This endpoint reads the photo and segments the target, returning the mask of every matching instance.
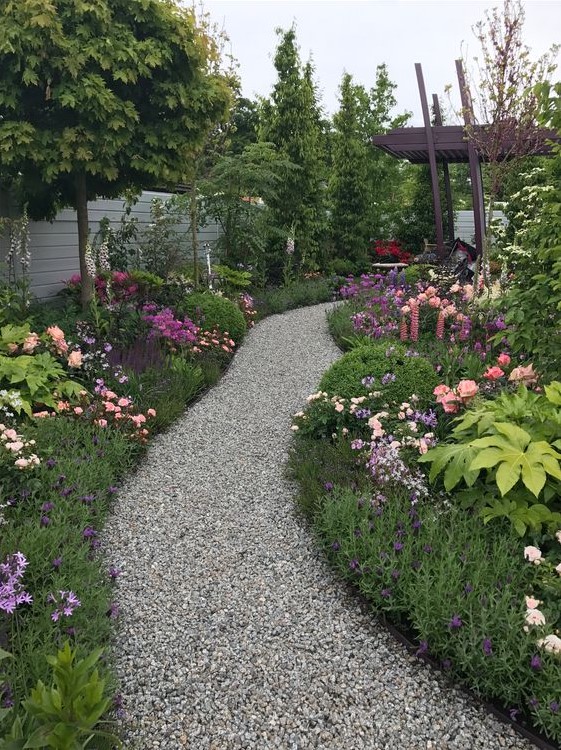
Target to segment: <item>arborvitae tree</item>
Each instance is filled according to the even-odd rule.
[[[331,229],[334,248],[336,258],[352,261],[357,268],[366,265],[369,240],[368,216],[371,202],[370,184],[368,171],[369,155],[369,147],[364,136],[364,126],[360,119],[360,89],[354,85],[352,76],[345,72],[340,87],[340,108],[333,118],[334,132],[332,136],[332,166],[329,184],[329,191],[331,214]]]
[[[296,171],[288,173],[271,206],[275,219],[274,224],[280,228],[279,235],[272,238],[272,255],[276,257],[276,266],[282,265],[282,256],[288,236],[293,236],[295,241],[295,260],[302,270],[314,269],[325,220],[323,204],[324,188],[323,184],[324,174],[321,152],[320,111],[312,78],[312,66],[303,71],[296,42],[296,33],[294,27],[287,31],[277,30],[280,38],[274,61],[278,76],[270,101],[264,103],[261,112],[262,124],[260,134],[262,140],[273,143],[277,149],[286,159],[299,167]]]

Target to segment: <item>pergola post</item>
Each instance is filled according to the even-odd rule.
[[[474,214],[475,244],[479,254],[483,253],[485,228],[485,214],[483,188],[480,159],[474,144],[468,133],[467,138],[473,208]],[[470,93],[467,87],[462,61],[458,60],[455,61],[460,91],[464,122],[465,128],[474,127],[474,119],[473,108]]]
[[[444,161],[442,165],[443,169],[446,201],[448,221],[448,235],[450,242],[454,242],[455,238],[454,215],[448,162]],[[433,93],[433,109],[436,126],[442,126],[443,124],[439,100],[437,95]]]
[[[444,243],[442,217],[442,213],[436,156],[433,134],[422,70],[420,62],[415,65],[423,115],[430,169],[435,218],[437,251],[441,256],[444,252]]]

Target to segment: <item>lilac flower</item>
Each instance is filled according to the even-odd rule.
[[[24,555],[20,551],[11,555],[7,555],[4,562],[0,564],[0,610],[8,614],[13,614],[17,606],[21,604],[31,604],[33,600],[30,594],[23,590],[22,578],[28,563]]]
[[[448,625],[450,629],[458,629],[462,627],[463,623],[459,615],[455,614],[454,614],[451,619]]]
[[[52,593],[49,594],[46,602],[57,605],[51,615],[52,622],[57,622],[62,617],[70,617],[77,607],[81,606],[81,602],[72,591],[67,591],[59,590],[59,599]]]
[[[482,645],[483,650],[485,655],[488,656],[492,655],[492,643],[491,639],[487,638],[485,638]]]

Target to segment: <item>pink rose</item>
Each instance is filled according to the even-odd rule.
[[[103,403],[106,412],[113,412],[115,411],[117,407],[112,402],[108,401],[107,401]]]
[[[108,400],[112,400],[117,398],[117,394],[109,390],[105,390],[102,394],[103,397]]]
[[[441,403],[445,395],[451,392],[451,389],[445,384],[440,384],[434,388],[433,393],[437,398],[437,403]]]
[[[100,427],[103,428],[107,427],[107,420],[103,419],[100,419],[96,420],[96,424]]]
[[[27,467],[30,463],[29,459],[23,458],[18,458],[14,463],[14,465],[18,467],[19,469],[23,469]]]
[[[3,433],[6,439],[14,441],[18,439],[18,435],[15,429],[6,429]]]
[[[50,416],[50,412],[46,411],[39,411],[41,412],[37,412],[33,413],[33,417],[36,418],[45,418]]]
[[[487,369],[483,375],[484,378],[493,381],[498,379],[504,376],[504,371],[500,367],[496,366],[492,366]]]
[[[498,364],[502,367],[508,366],[511,362],[511,358],[508,354],[503,352],[504,353],[501,353],[497,359]]]
[[[129,406],[130,402],[128,398],[124,397],[123,397],[119,399],[117,403],[119,407],[125,407]]]
[[[80,407],[78,406],[73,408],[73,410],[75,414],[79,416],[79,415],[83,414],[83,409]]]
[[[147,411],[147,415],[150,417],[154,417],[156,416],[156,412],[153,408],[149,408]]]
[[[542,556],[541,550],[534,546],[528,546],[524,548],[524,555],[525,559],[532,563],[536,564],[540,564]]]
[[[77,368],[81,367],[82,363],[82,355],[80,351],[72,351],[68,357],[68,364],[70,367]]]
[[[532,597],[526,595],[525,599],[526,607],[529,609],[536,609],[539,605],[541,603],[540,600],[538,600]]]
[[[455,413],[459,411],[459,404],[457,396],[451,391],[450,392],[442,396],[439,402],[443,408],[446,413]]]
[[[14,441],[16,442],[5,443],[5,448],[15,453],[19,452],[24,446],[23,442],[19,441]]]
[[[476,395],[479,390],[479,388],[475,381],[471,380],[461,380],[456,387],[456,392],[460,399],[465,403],[470,400]]]

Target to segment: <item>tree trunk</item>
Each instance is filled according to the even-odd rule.
[[[76,202],[78,229],[79,260],[81,279],[81,302],[83,310],[87,310],[93,298],[94,288],[93,279],[89,276],[86,263],[86,251],[88,243],[89,233],[89,227],[87,197],[87,185],[85,172],[80,172],[76,178]]]
[[[193,259],[193,279],[195,288],[197,288],[199,284],[198,244],[197,221],[198,216],[196,190],[196,182],[193,177],[190,194],[190,218]]]

